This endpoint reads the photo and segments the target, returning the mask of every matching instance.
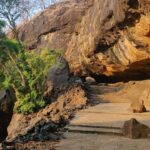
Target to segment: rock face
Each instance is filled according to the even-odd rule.
[[[20,27],[20,33],[19,35],[21,40],[23,40],[28,48],[31,49],[39,47],[49,47],[49,48],[63,51],[67,49],[67,46],[70,40],[73,33],[77,32],[77,24],[81,22],[82,17],[84,16],[85,12],[90,5],[92,0],[74,0],[70,1],[66,1],[62,3],[55,5],[52,6],[36,16],[29,22]]]
[[[140,70],[144,71],[146,69],[147,73],[149,72],[148,68],[149,64],[149,36],[148,34],[150,30],[149,25],[149,17],[146,17],[146,15],[141,15],[140,8],[140,4],[137,0],[133,1],[129,0],[111,0],[113,1],[106,0],[102,2],[101,0],[95,0],[93,6],[89,8],[86,15],[81,22],[81,26],[80,31],[78,35],[73,35],[72,40],[69,44],[68,49],[66,53],[66,57],[70,65],[72,71],[78,74],[85,74],[89,73],[100,74],[104,74],[108,76],[114,75],[119,76],[123,76],[122,71],[126,78],[128,75],[135,75]]]
[[[85,0],[73,0],[71,1],[66,1],[52,6],[32,19],[31,21],[20,27],[20,37],[30,49],[44,47],[48,47],[52,49],[63,51],[66,59],[69,63],[69,67],[73,73],[81,76],[98,75],[114,76],[118,78],[137,78],[139,74],[147,78],[150,74],[150,70],[149,66],[150,62],[150,8],[149,10],[150,1],[148,0]]]
[[[124,136],[130,138],[134,139],[141,138],[147,138],[149,134],[149,127],[143,124],[139,123],[136,119],[132,118],[131,120],[125,122],[123,128],[122,127],[123,134]]]

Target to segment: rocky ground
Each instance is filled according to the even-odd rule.
[[[3,143],[3,149],[11,149],[12,147],[17,150],[24,150],[28,149],[39,150],[45,149],[46,150],[53,150],[55,146],[55,142],[57,142],[63,138],[63,128],[73,116],[75,112],[76,111],[85,107],[87,103],[87,98],[85,97],[85,93],[80,86],[76,85],[68,89],[68,91],[59,97],[57,101],[48,106],[44,109],[37,113],[25,116],[20,114],[13,114],[12,121],[11,121],[7,131],[8,131],[8,135],[6,141],[8,141]]]
[[[148,150],[150,146],[149,139],[141,139],[133,140],[126,138],[118,136],[108,135],[89,134],[72,133],[70,133],[66,135],[66,139],[61,142],[57,145],[56,150],[93,150],[142,150]]]
[[[56,146],[56,150],[64,150],[68,149],[75,150],[112,150],[110,149],[119,150],[139,150],[143,149],[144,150],[148,150],[150,145],[148,141],[149,141],[149,136],[150,118],[150,107],[149,94],[147,84],[149,88],[149,80],[144,81],[134,81],[127,83],[123,83],[107,84],[91,85],[90,91],[91,95],[91,100],[96,102],[92,104],[93,106],[78,112],[75,117],[66,128],[67,130],[64,135],[66,139],[62,139]],[[140,113],[133,113],[132,108],[133,106],[131,105],[132,101],[135,97],[139,100],[142,98],[145,102],[145,106],[148,112]],[[135,118],[142,123],[146,124],[144,125],[138,124],[135,120],[130,120],[131,118]],[[142,90],[146,94],[140,94],[142,97],[136,97],[140,93],[141,92],[137,90]],[[138,102],[135,99],[134,104],[135,102],[139,108]],[[144,138],[142,139],[133,139],[131,138]],[[138,93],[136,94],[132,93]]]

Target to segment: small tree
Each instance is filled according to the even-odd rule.
[[[27,11],[26,7],[25,2],[24,0],[0,0],[0,18],[6,20],[10,28],[11,29],[15,39],[18,41],[19,41],[18,32],[16,23],[23,13],[24,15],[25,11],[26,13]]]

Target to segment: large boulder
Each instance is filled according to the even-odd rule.
[[[143,124],[142,124],[135,119],[133,118],[125,122],[122,129],[123,133],[124,136],[130,138],[134,139],[141,138],[148,138],[149,132],[150,131],[149,127]]]
[[[47,76],[46,87],[45,94],[44,92],[45,97],[47,97],[49,103],[55,101],[59,93],[64,91],[69,85],[70,75],[68,64],[64,58],[62,56],[60,59],[59,57],[58,64],[54,65],[49,71]]]

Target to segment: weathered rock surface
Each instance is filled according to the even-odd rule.
[[[49,48],[63,51],[68,62],[69,62],[69,66],[72,72],[79,75],[86,76],[92,74],[111,76],[116,76],[121,79],[134,78],[138,78],[139,74],[147,78],[150,74],[150,69],[149,67],[150,61],[150,8],[149,10],[150,0],[103,0],[71,0],[73,1],[68,1],[52,6],[32,19],[32,20],[24,25],[20,29],[20,37],[30,49],[44,47],[49,47]]]
[[[84,16],[85,12],[90,5],[92,0],[74,0],[70,1],[66,1],[50,7],[36,16],[29,22],[20,27],[20,39],[24,41],[27,47],[31,49],[39,47],[49,47],[49,48],[63,51],[67,50],[67,46],[70,40],[73,33],[78,32],[75,30],[78,30],[77,26],[81,21],[82,17]]]
[[[130,138],[134,139],[141,138],[148,138],[149,132],[149,127],[143,124],[142,124],[135,119],[133,117],[132,119],[125,122],[123,128],[122,127],[123,134],[124,136]]]
[[[68,87],[70,83],[70,77],[71,79],[70,74],[68,64],[62,56],[60,59],[59,57],[59,61],[58,64],[53,66],[54,67],[50,69],[47,76],[46,89],[44,94],[47,99],[48,103],[50,103],[56,100],[59,94],[60,93],[66,90],[67,86]],[[72,78],[74,78],[73,76]]]
[[[147,73],[149,72],[148,68],[149,64],[149,38],[148,34],[150,30],[149,27],[149,17],[146,17],[146,15],[141,15],[140,9],[140,5],[138,1],[124,0],[119,1],[115,0],[110,1],[108,0],[103,1],[95,0],[93,5],[87,12],[81,23],[80,31],[78,35],[73,35],[72,40],[69,44],[68,49],[66,53],[66,57],[68,61],[73,72],[80,74],[94,73],[95,74],[104,74],[108,76],[115,75],[119,77],[125,74],[124,78],[141,72],[139,70],[145,71],[145,68]]]
[[[14,114],[12,118],[11,122],[8,128],[8,134],[7,141],[12,141],[16,140],[19,141],[26,142],[30,140],[37,141],[52,140],[56,140],[60,138],[61,137],[57,131],[58,127],[64,126],[70,117],[72,117],[75,111],[82,108],[86,105],[87,101],[87,99],[84,90],[78,85],[73,85],[64,92],[65,93],[60,94],[56,102],[54,102],[39,112],[37,113],[25,116],[20,114]]]

